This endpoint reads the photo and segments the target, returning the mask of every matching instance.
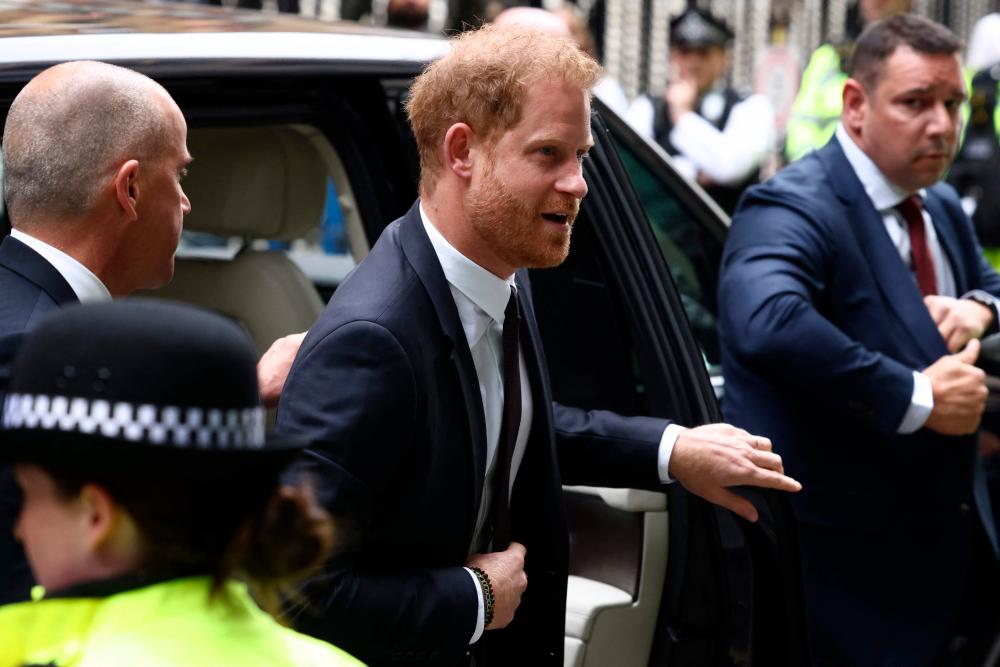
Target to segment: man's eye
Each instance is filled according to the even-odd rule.
[[[545,146],[539,149],[541,154],[547,156],[555,156],[557,152],[555,147],[551,146]]]
[[[578,161],[582,163],[583,162],[590,157],[589,151],[580,151],[582,152],[578,152],[577,157]]]

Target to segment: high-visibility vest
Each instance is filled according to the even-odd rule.
[[[846,54],[846,48],[825,43],[814,51],[802,76],[799,88],[786,129],[786,140],[785,153],[789,162],[796,160],[812,150],[820,148],[827,143],[834,134],[843,109],[843,89],[848,77],[843,68],[842,61]]]
[[[283,627],[257,606],[242,583],[229,580],[215,597],[211,598],[209,577],[188,577],[142,587],[101,598],[55,598],[0,606],[0,667],[39,665],[61,667],[215,667],[234,664],[243,667],[353,667],[363,664],[334,646]]]

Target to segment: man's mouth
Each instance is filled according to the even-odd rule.
[[[542,217],[546,220],[553,223],[560,224],[565,224],[571,221],[569,214],[564,213],[542,213]]]

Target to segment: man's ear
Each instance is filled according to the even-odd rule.
[[[137,204],[140,196],[138,182],[139,161],[132,159],[122,164],[115,173],[114,182],[116,199],[120,208],[130,220],[138,219]]]
[[[845,126],[855,136],[860,135],[860,130],[864,120],[868,105],[867,92],[862,83],[850,77],[845,83],[843,91],[843,106],[842,119]]]
[[[463,179],[468,179],[472,176],[473,158],[473,145],[477,139],[471,127],[464,123],[456,123],[449,128],[444,138],[443,147],[446,168],[450,170],[456,175]]]

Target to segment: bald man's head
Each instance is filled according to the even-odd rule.
[[[104,63],[82,61],[61,64],[47,69],[31,80],[19,94],[10,108],[3,134],[4,171],[4,193],[12,226],[29,227],[37,221],[56,221],[61,218],[78,218],[87,214],[97,201],[100,190],[123,162],[129,159],[155,159],[166,147],[170,133],[170,114],[175,105],[167,92],[151,79],[134,71]]]
[[[496,25],[508,26],[513,25],[525,27],[531,27],[554,36],[572,38],[573,35],[568,24],[561,16],[540,8],[524,7],[513,7],[505,10],[498,15],[494,21]]]

